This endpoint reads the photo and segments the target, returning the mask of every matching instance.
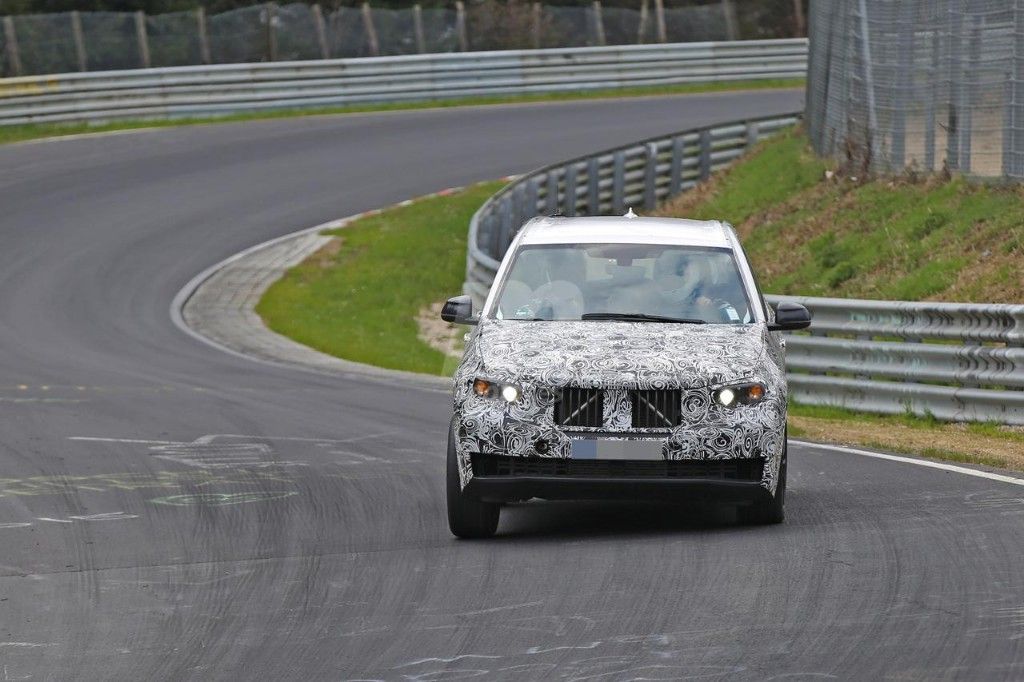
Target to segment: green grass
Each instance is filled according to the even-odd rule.
[[[660,208],[661,215],[729,220],[736,226],[764,290],[774,293],[799,295],[906,300],[938,299],[964,301],[1016,303],[1024,299],[1024,281],[1019,267],[1024,258],[1024,188],[976,184],[962,178],[920,177],[881,178],[854,180],[813,155],[800,131],[793,130],[763,143],[751,157],[712,179],[708,186]],[[826,179],[826,170],[837,171],[832,179]]]
[[[326,353],[354,361],[419,373],[444,374],[448,363],[444,355],[418,339],[417,313],[426,306],[461,293],[465,273],[466,233],[471,216],[486,199],[501,187],[501,182],[487,182],[447,196],[424,199],[359,220],[333,233],[341,239],[340,249],[331,254],[329,248],[288,272],[283,278],[270,287],[256,309],[271,329]]]
[[[0,126],[0,144],[71,135],[203,124],[211,124],[308,116],[394,111],[470,106],[627,97],[669,95],[802,87],[804,83],[802,79],[774,79],[725,82],[680,84],[680,85],[550,93],[512,96],[488,96],[415,102],[370,104],[339,107],[247,113],[215,117],[204,117],[167,120],[128,120],[100,124],[78,123],[55,123]]]

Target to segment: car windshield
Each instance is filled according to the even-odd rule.
[[[518,252],[496,298],[491,313],[493,318],[511,320],[613,320],[726,324],[750,323],[753,318],[748,297],[731,250],[688,246],[649,244],[560,244],[522,247]]]

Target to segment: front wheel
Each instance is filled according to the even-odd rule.
[[[486,538],[494,535],[498,525],[500,513],[500,504],[486,502],[470,497],[463,492],[460,481],[458,459],[456,452],[454,434],[450,428],[448,440],[446,475],[448,521],[450,530],[456,536],[462,538]]]
[[[775,495],[769,501],[757,502],[748,507],[738,509],[740,520],[745,523],[755,525],[769,525],[782,523],[786,517],[784,508],[786,487],[788,438],[784,443]]]

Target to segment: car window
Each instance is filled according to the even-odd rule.
[[[579,320],[590,314],[626,314],[691,319],[709,323],[742,324],[752,320],[749,300],[732,252],[728,249],[641,244],[526,245],[517,252],[497,295],[491,315],[499,319],[522,320]]]

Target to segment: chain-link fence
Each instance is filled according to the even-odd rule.
[[[209,16],[202,9],[151,16],[142,13],[88,12],[0,17],[0,75],[12,76],[186,65],[320,59],[467,51],[772,38],[803,36],[803,0],[710,0],[705,4],[667,8],[663,0],[636,0],[636,7],[603,7],[599,0],[586,5],[560,6],[518,1],[479,0],[427,7],[383,8],[366,4],[327,11],[315,4],[262,4]]]
[[[845,160],[854,171],[900,171],[908,167],[930,172],[943,169],[978,176],[1024,178],[1024,0],[832,0],[812,3],[809,20],[810,42],[806,122],[817,152]]]

